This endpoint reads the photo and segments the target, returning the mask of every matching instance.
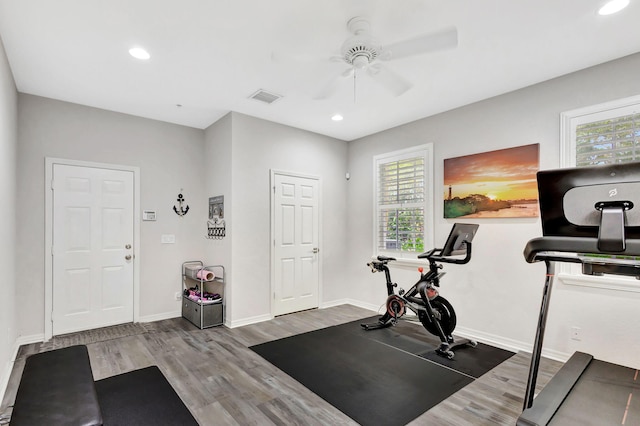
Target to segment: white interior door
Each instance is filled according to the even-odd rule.
[[[274,305],[272,314],[279,315],[318,307],[319,291],[319,179],[281,174],[274,174],[273,230],[272,234],[274,238],[273,275]]]
[[[124,323],[133,321],[133,283],[134,193],[133,172],[100,168],[53,164],[53,249],[52,329],[54,335]]]

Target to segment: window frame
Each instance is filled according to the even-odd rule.
[[[583,124],[636,113],[640,110],[640,96],[634,96],[563,112],[560,115],[560,168],[576,167],[576,126]],[[640,289],[635,278],[615,275],[591,276],[582,274],[580,265],[563,263],[559,265],[557,276],[564,284],[578,286],[640,293]]]
[[[575,154],[576,148],[576,126],[582,124],[630,114],[634,112],[640,111],[640,95],[590,106],[578,109],[562,112],[560,115],[560,167],[576,167],[576,158]]]
[[[424,203],[423,207],[424,211],[424,227],[423,242],[425,250],[433,246],[434,236],[434,177],[433,144],[429,143],[377,155],[373,156],[373,232],[372,257],[376,257],[379,255],[391,256],[397,259],[396,265],[401,266],[412,266],[424,263],[417,259],[418,252],[413,252],[397,250],[380,250],[378,246],[378,235],[380,223],[380,211],[378,203],[379,185],[379,166],[383,164],[422,156],[424,160]]]

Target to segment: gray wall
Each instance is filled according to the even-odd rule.
[[[224,195],[224,211],[226,230],[226,237],[222,239],[206,240],[206,264],[222,264],[225,268],[226,278],[224,298],[227,324],[233,315],[232,305],[229,301],[233,299],[232,245],[233,239],[232,225],[234,217],[233,213],[232,172],[232,113],[229,113],[205,130],[204,168],[206,181],[205,185],[207,197]]]
[[[179,316],[180,305],[173,297],[181,288],[180,266],[183,261],[201,259],[206,263],[225,264],[227,275],[227,323],[232,325],[270,317],[270,207],[269,170],[275,169],[319,175],[322,179],[324,193],[323,228],[332,231],[323,240],[323,303],[342,296],[340,271],[344,268],[346,221],[346,142],[234,113],[228,115],[204,131],[20,93],[18,117],[19,129],[17,209],[20,213],[17,223],[17,249],[22,254],[17,260],[17,270],[28,271],[31,302],[18,313],[18,334],[25,341],[41,338],[44,327],[44,158],[51,157],[140,167],[141,177],[141,209],[157,210],[157,222],[141,222],[140,260],[140,314],[142,321]],[[206,240],[209,196],[224,195],[227,236],[224,240]],[[181,219],[171,210],[179,191],[183,192],[191,211]],[[161,234],[175,234],[177,244],[160,244]]]
[[[232,285],[233,291],[231,324],[240,323],[251,318],[265,318],[271,314],[270,270],[270,197],[272,193],[269,182],[271,169],[319,176],[322,183],[322,203],[321,270],[322,304],[344,297],[345,280],[341,273],[345,266],[346,250],[346,184],[347,144],[343,141],[232,112],[232,151],[231,155],[232,193],[231,229],[232,247]]]
[[[15,248],[16,240],[16,214],[20,211],[15,209],[14,202],[16,195],[16,155],[18,139],[17,134],[17,91],[1,39],[0,42],[0,197],[4,202],[4,213],[0,225],[0,402],[4,393],[12,365],[11,361],[17,350],[15,343],[16,339],[16,315],[15,305],[16,279],[15,268],[16,252]]]
[[[454,221],[443,219],[443,159],[535,143],[540,144],[540,169],[559,167],[559,114],[564,111],[640,94],[640,82],[637,75],[640,66],[640,54],[628,57],[418,121],[349,143],[349,170],[352,176],[348,186],[348,264],[349,290],[352,296],[371,306],[379,306],[385,299],[384,281],[380,274],[372,275],[363,263],[372,256],[372,196],[372,157],[378,154],[428,142],[434,143],[435,173],[435,244],[443,244]],[[530,348],[533,341],[544,278],[544,266],[527,264],[521,254],[527,241],[541,233],[539,219],[468,219],[481,225],[474,243],[473,259],[467,266],[446,265],[447,276],[443,278],[441,293],[454,304],[458,316],[459,329],[467,333],[514,348]],[[554,292],[546,340],[547,354],[562,358],[576,350],[582,350],[615,362],[630,365],[637,361],[640,343],[636,337],[640,319],[636,313],[640,294],[633,293],[572,287],[558,283]],[[394,271],[394,278],[400,283],[410,283],[415,281],[418,272]],[[580,327],[586,332],[581,343],[569,340],[571,325]]]
[[[24,94],[20,94],[18,105],[19,140],[18,157],[17,241],[19,281],[20,288],[29,294],[29,304],[22,303],[18,315],[18,334],[26,339],[42,335],[44,328],[44,225],[45,157],[51,157],[140,167],[141,209],[156,210],[158,218],[156,222],[141,222],[140,259],[136,260],[140,271],[140,314],[142,321],[177,316],[180,310],[180,303],[174,299],[175,292],[181,291],[181,265],[183,261],[201,258],[203,254],[208,213],[204,188],[203,131],[195,129]],[[181,190],[191,210],[185,217],[178,217],[172,209]],[[160,244],[162,234],[174,234],[176,244]]]

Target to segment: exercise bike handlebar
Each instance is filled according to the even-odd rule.
[[[427,259],[430,261],[436,261],[444,263],[459,264],[465,264],[469,262],[471,258],[472,248],[472,243],[464,240],[465,252],[465,258],[457,258],[446,256],[442,256],[443,248],[435,248],[417,256],[420,259]]]

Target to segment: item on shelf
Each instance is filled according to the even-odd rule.
[[[205,269],[200,269],[196,274],[197,277],[206,281],[210,281],[214,279],[216,275],[212,272]]]
[[[201,296],[201,293],[197,287],[192,287],[184,292],[188,298],[197,302],[202,302],[203,304],[212,303],[217,303],[222,301],[222,298],[220,294],[216,293],[204,292]]]
[[[212,281],[215,277],[215,273],[209,269],[200,265],[192,266],[185,266],[184,270],[186,276],[196,281],[200,280],[205,281]]]

